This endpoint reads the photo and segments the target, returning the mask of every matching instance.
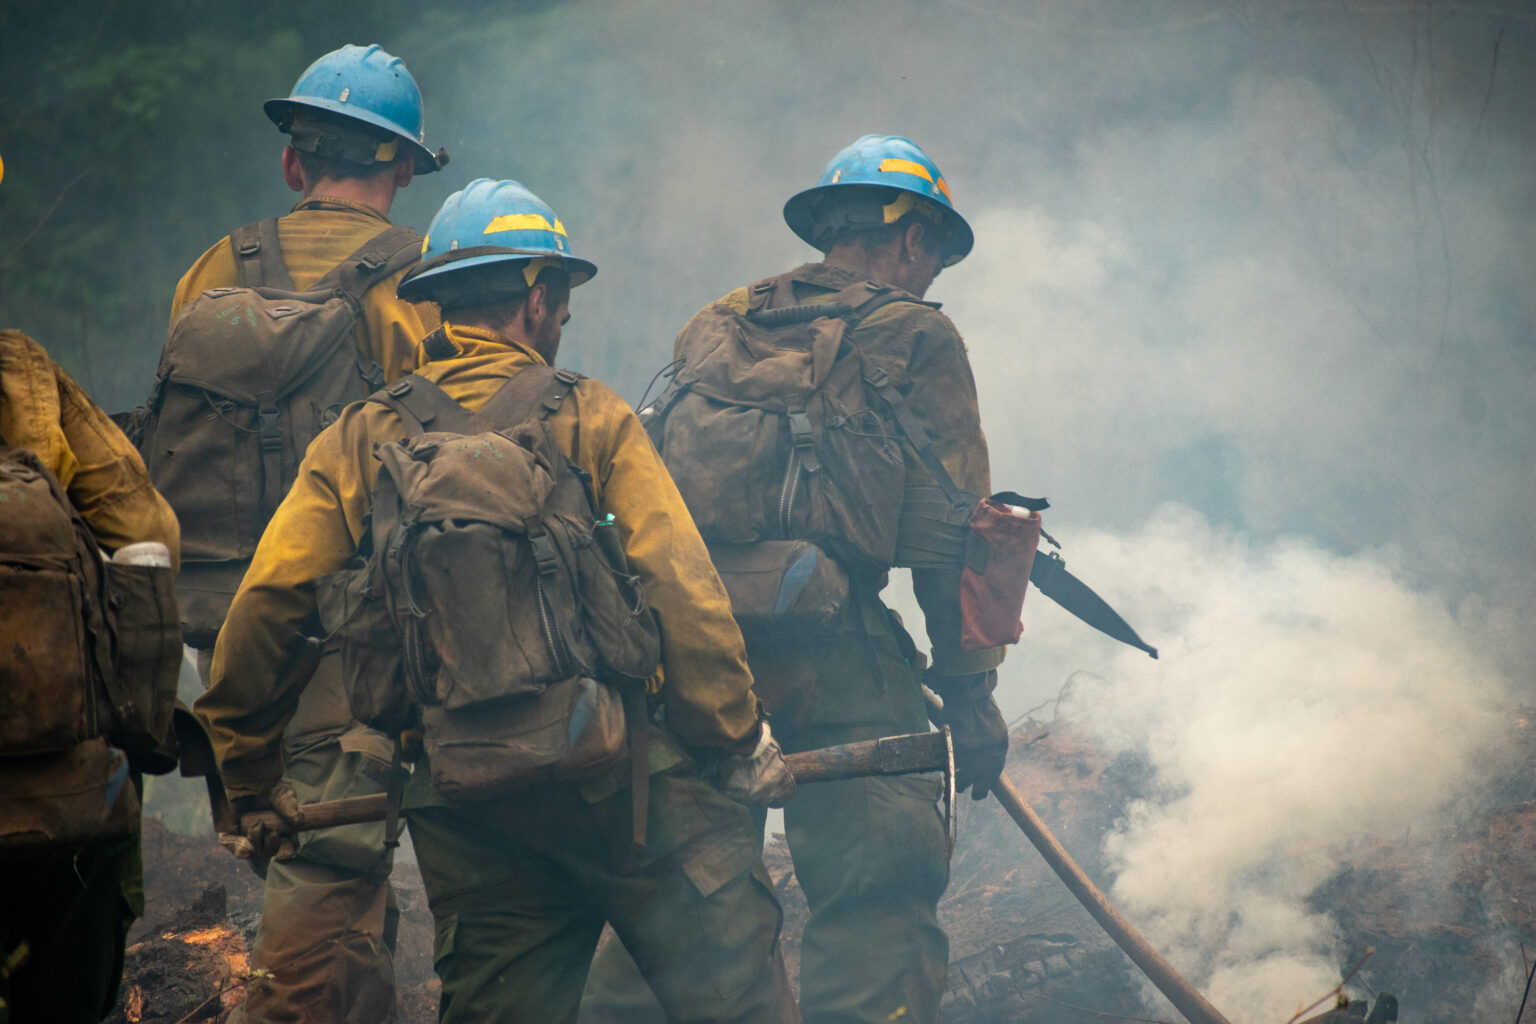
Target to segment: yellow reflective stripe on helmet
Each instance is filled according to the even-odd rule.
[[[934,183],[934,177],[927,167],[918,162],[892,157],[882,160],[877,170],[882,173],[893,172],[904,173],[920,177]]]
[[[547,230],[563,236],[566,233],[562,223],[557,219],[552,223],[540,213],[517,213],[497,216],[488,224],[483,233],[488,235],[507,231],[528,230]]]
[[[935,185],[938,190],[952,203],[953,199],[946,182],[941,176],[936,180]]]
[[[537,258],[530,261],[522,267],[525,280],[529,288],[533,287],[540,271],[546,267],[552,267],[558,269],[562,268],[563,264],[560,260],[551,258]]]
[[[430,236],[424,236],[421,248],[421,255],[425,256],[430,243]]]
[[[374,155],[374,161],[383,163],[393,161],[395,158],[400,139],[397,137],[386,142],[379,143]]]

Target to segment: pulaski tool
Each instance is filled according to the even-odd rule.
[[[939,731],[892,736],[785,755],[785,760],[798,784],[813,783],[874,776],[890,776],[940,771],[945,775],[944,803],[948,849],[953,850],[956,822],[953,809],[955,791],[953,746],[948,726]],[[388,794],[382,793],[303,805],[292,823],[284,821],[275,811],[265,810],[243,815],[241,829],[248,832],[258,824],[270,831],[289,833],[384,820],[388,812]]]

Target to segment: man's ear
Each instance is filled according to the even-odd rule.
[[[532,330],[543,323],[547,314],[548,292],[547,285],[543,282],[537,282],[530,289],[522,308],[526,319],[525,324]]]
[[[409,154],[395,162],[393,170],[393,182],[396,188],[406,188],[414,178],[414,157]]]
[[[284,148],[281,159],[282,169],[285,182],[292,191],[303,193],[307,184],[304,170],[297,151],[291,145]]]
[[[903,260],[913,260],[924,251],[927,231],[925,225],[919,222],[910,223],[904,234],[904,241],[905,247],[902,254]]]

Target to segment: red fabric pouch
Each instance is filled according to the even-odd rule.
[[[961,649],[967,652],[1016,643],[1022,634],[1021,612],[1043,523],[1038,512],[999,501],[1001,494],[980,501],[969,522],[960,588],[961,618]]]

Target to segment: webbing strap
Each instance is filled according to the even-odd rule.
[[[533,365],[507,380],[477,413],[471,413],[433,381],[416,374],[409,374],[388,387],[374,393],[369,400],[389,407],[398,414],[413,437],[430,430],[466,433],[508,428],[533,417],[546,418],[559,409],[572,387],[583,378],[573,371]]]
[[[480,430],[505,429],[537,416],[543,420],[559,409],[571,389],[582,377],[572,371],[541,366],[532,366],[520,372],[508,380],[473,417],[475,427]]]
[[[248,288],[269,287],[286,291],[296,290],[283,257],[279,239],[278,222],[274,217],[236,228],[230,238],[237,268],[240,286]]]
[[[630,684],[622,693],[628,732],[631,763],[632,817],[632,846],[638,849],[647,845],[650,767],[649,762],[650,734],[644,686]]]
[[[395,225],[377,234],[338,264],[313,285],[311,290],[337,290],[351,299],[354,304],[360,305],[365,292],[375,284],[412,263],[419,257],[421,236],[407,226]]]
[[[473,426],[473,415],[432,381],[413,373],[407,375],[388,387],[374,393],[369,400],[389,407],[399,416],[412,437],[430,430],[468,433]]]
[[[386,792],[387,796],[384,843],[386,849],[393,850],[399,846],[399,823],[406,773],[403,768],[402,738],[398,735],[395,737]]]
[[[284,494],[282,472],[284,437],[282,426],[282,414],[278,407],[275,391],[267,390],[257,394],[259,438],[263,476],[262,485],[262,509],[268,520],[273,515]]]
[[[883,368],[876,366],[865,379],[887,405],[898,427],[912,446],[919,459],[952,504],[960,502],[965,498],[934,449],[933,442]]]

